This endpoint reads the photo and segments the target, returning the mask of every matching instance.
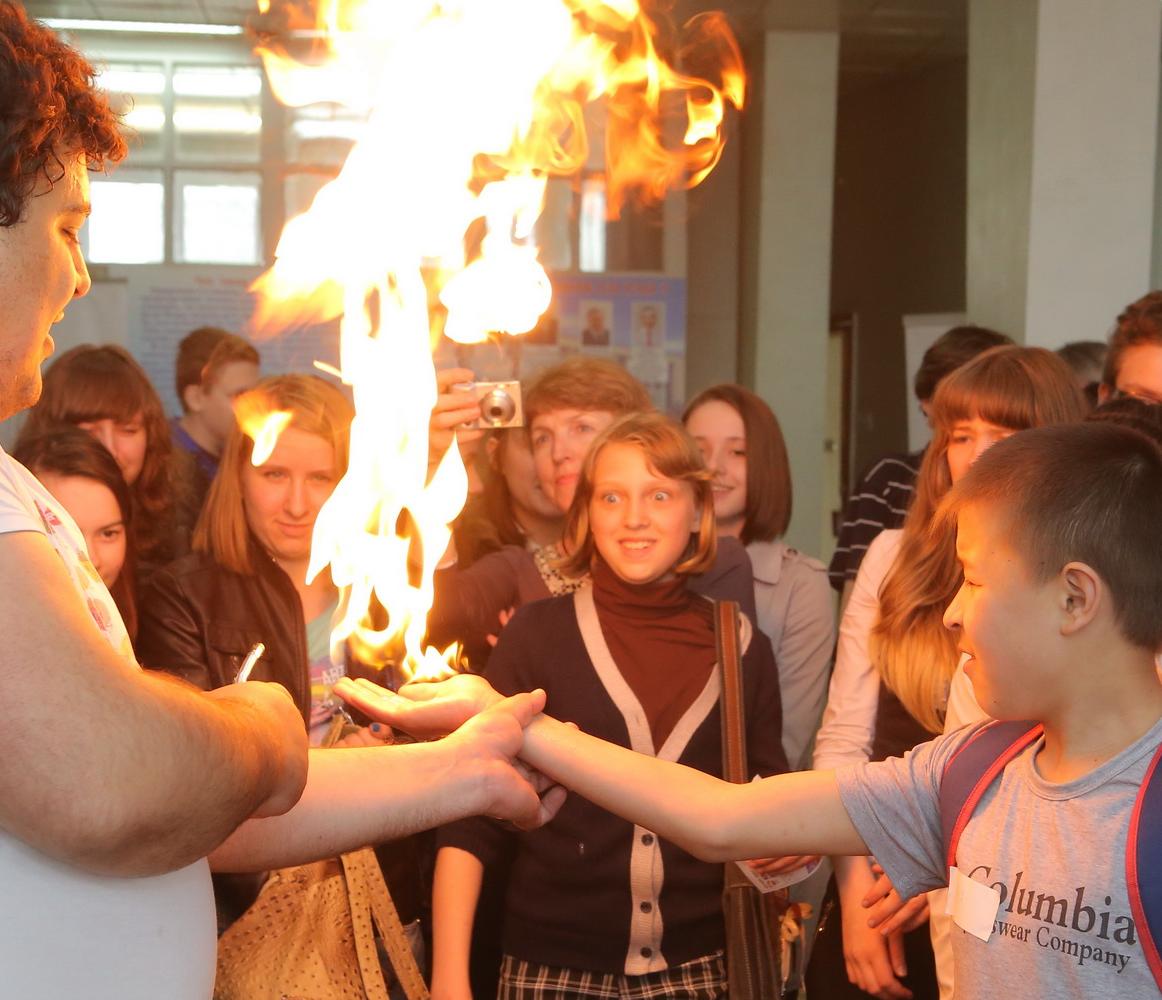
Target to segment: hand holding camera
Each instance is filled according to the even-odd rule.
[[[455,437],[466,459],[487,428],[522,426],[523,412],[519,382],[476,382],[474,372],[463,367],[437,371],[438,398],[431,414],[429,429],[429,476],[433,473]]]
[[[474,428],[491,429],[499,429],[523,426],[523,411],[520,382],[516,381],[498,381],[492,382],[458,383],[452,387],[455,391],[472,392],[477,402],[478,412],[475,420],[467,425]]]

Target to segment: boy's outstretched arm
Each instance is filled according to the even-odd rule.
[[[693,769],[640,754],[587,735],[546,715],[539,715],[526,730],[521,758],[551,779],[615,813],[652,830],[704,860],[729,860],[797,854],[867,854],[867,849],[848,817],[831,771],[791,773],[737,786]],[[501,697],[478,675],[459,675],[445,682],[408,684],[397,695],[365,680],[341,680],[334,692],[369,715],[417,735],[430,736],[450,731]]]
[[[867,854],[867,849],[848,816],[831,771],[789,773],[742,785],[732,784],[688,767],[639,754],[588,735],[542,714],[526,729],[521,758],[548,777],[605,808],[670,840],[704,861],[721,861],[795,854]]]

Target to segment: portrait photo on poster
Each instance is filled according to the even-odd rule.
[[[666,302],[648,300],[632,303],[631,314],[632,346],[636,348],[655,348],[664,350],[666,337]]]
[[[581,346],[586,347],[610,347],[613,341],[613,301],[607,300],[585,299],[578,304],[583,323],[581,331]]]

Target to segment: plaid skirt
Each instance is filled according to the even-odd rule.
[[[562,968],[521,960],[504,955],[496,1000],[568,1000],[579,997],[598,998],[602,1000],[655,1000],[659,998],[688,998],[692,1000],[721,1000],[727,996],[726,969],[722,950],[658,972],[632,976],[619,973],[608,973]]]

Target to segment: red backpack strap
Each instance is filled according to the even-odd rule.
[[[1162,991],[1162,957],[1159,952],[1159,938],[1162,934],[1162,769],[1159,765],[1162,760],[1162,746],[1158,746],[1137,795],[1127,836],[1126,859],[1127,890],[1140,944],[1158,987]]]
[[[946,764],[942,777],[939,795],[942,831],[947,868],[955,865],[958,842],[980,799],[1012,759],[1040,736],[1043,730],[1042,725],[1024,721],[993,722],[983,727],[967,740]]]

